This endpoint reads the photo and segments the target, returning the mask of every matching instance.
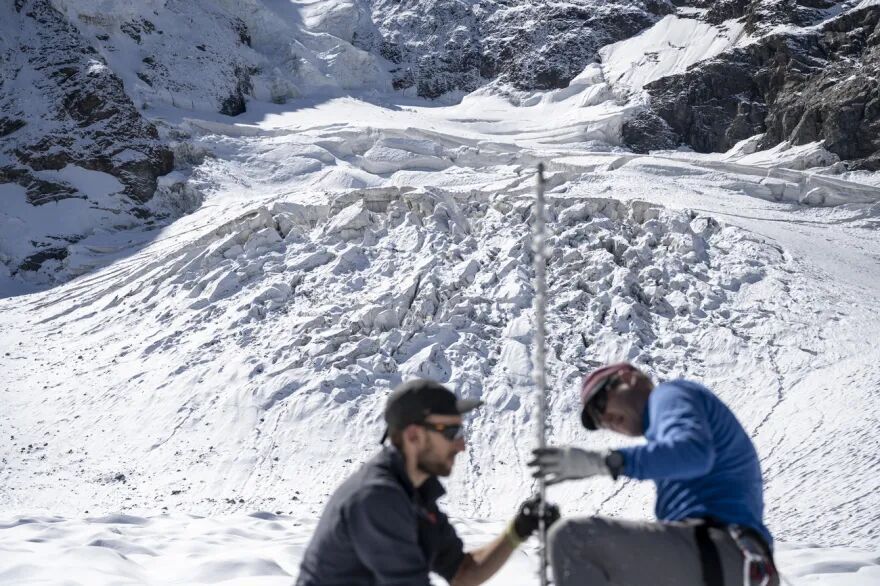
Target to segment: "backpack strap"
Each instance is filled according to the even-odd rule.
[[[716,546],[711,539],[710,530],[713,526],[713,523],[702,522],[694,526],[696,543],[699,551],[700,561],[704,586],[724,586],[724,579],[720,556]]]

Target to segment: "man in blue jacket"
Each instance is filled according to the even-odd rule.
[[[550,558],[556,586],[625,584],[631,586],[741,585],[774,586],[779,583],[772,557],[772,537],[763,522],[763,494],[761,470],[755,448],[733,413],[711,391],[696,383],[678,379],[655,387],[648,376],[627,362],[602,367],[585,378],[581,391],[583,426],[589,430],[604,429],[632,437],[645,436],[646,444],[602,453],[570,447],[551,447],[534,451],[535,476],[545,478],[548,484],[603,475],[655,481],[657,492],[656,523],[617,520],[603,517],[571,518],[558,522],[549,535]]]
[[[462,415],[480,405],[479,401],[460,400],[442,385],[433,381],[418,379],[400,385],[389,398],[385,411],[387,430],[380,443],[391,440],[376,456],[340,485],[327,504],[302,561],[297,586],[430,586],[429,573],[438,574],[454,586],[478,585],[489,579],[507,560],[520,543],[531,535],[539,525],[539,507],[535,499],[526,501],[503,533],[483,547],[467,552],[446,516],[438,507],[436,501],[445,491],[437,478],[451,474],[455,458],[465,448]],[[545,524],[549,527],[559,516],[558,509],[547,504],[544,508]]]

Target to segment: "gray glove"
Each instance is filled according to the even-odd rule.
[[[583,479],[595,476],[613,476],[605,460],[605,454],[571,447],[549,447],[533,450],[534,459],[527,464],[536,468],[533,476],[537,478],[544,478],[546,483],[550,485],[569,480]]]

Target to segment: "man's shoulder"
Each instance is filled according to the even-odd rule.
[[[726,413],[732,413],[729,407],[711,390],[702,384],[687,379],[676,379],[661,383],[654,390],[649,398],[653,410],[657,412],[675,412],[683,409],[689,411],[695,410],[703,413],[710,418]]]
[[[696,397],[707,393],[712,394],[709,390],[701,384],[682,378],[665,381],[657,385],[651,395],[653,399],[662,401],[669,400],[673,400],[677,398],[688,399],[692,399]]]
[[[411,497],[397,479],[391,474],[379,467],[351,478],[342,486],[336,498],[340,516],[348,526],[352,538],[371,541],[382,537],[375,532],[406,535],[409,527],[415,527],[416,512],[411,502]],[[385,529],[375,529],[381,526]]]
[[[704,409],[713,403],[721,403],[720,399],[710,390],[702,384],[686,379],[679,378],[663,382],[656,386],[649,398],[652,408],[662,410],[680,408],[691,408]]]
[[[375,505],[385,502],[392,503],[408,498],[407,493],[393,469],[387,466],[381,453],[363,464],[360,469],[342,483],[334,495],[334,499],[340,506],[347,506],[368,503]]]
[[[392,501],[409,500],[408,495],[404,488],[392,476],[380,473],[376,475],[365,478],[356,485],[352,500],[360,502],[380,503],[385,500]]]

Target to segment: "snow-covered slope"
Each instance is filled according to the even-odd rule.
[[[292,98],[352,90],[391,90],[391,78],[381,58],[351,45],[350,33],[333,24],[337,8],[322,14],[306,13],[312,30],[304,28],[298,8],[292,3],[231,0],[220,2],[106,2],[95,0],[25,0],[0,6],[0,138],[0,271],[39,283],[63,280],[80,272],[77,247],[103,246],[109,234],[125,228],[159,226],[200,204],[200,194],[184,185],[192,163],[199,157],[181,144],[175,128],[156,123],[156,110],[169,106],[209,114],[217,112],[232,116],[243,113],[248,99],[280,103]]]
[[[292,98],[351,89],[390,90],[390,77],[383,69],[381,59],[350,44],[359,26],[354,6],[331,2],[302,5],[284,1],[235,0],[182,2],[108,3],[97,0],[54,0],[61,9],[95,44],[114,69],[119,71],[136,102],[147,109],[163,104],[191,110],[237,115],[245,111],[248,98],[281,103]]]
[[[450,506],[456,513],[503,518],[531,486],[523,466],[531,438],[529,204],[534,160],[548,161],[554,254],[550,267],[553,440],[608,444],[612,438],[583,438],[575,424],[577,373],[607,359],[631,358],[660,378],[683,374],[703,379],[732,404],[758,443],[768,475],[769,522],[781,539],[870,545],[878,526],[864,515],[877,506],[874,415],[869,406],[879,383],[875,357],[862,341],[876,322],[877,189],[791,170],[769,179],[765,169],[725,163],[583,152],[563,142],[564,132],[535,138],[525,117],[545,120],[566,102],[517,109],[494,98],[474,98],[457,107],[392,110],[346,99],[263,119],[247,128],[192,122],[190,127],[212,129],[193,140],[215,155],[196,171],[213,190],[206,205],[108,266],[57,289],[3,302],[4,387],[32,391],[4,394],[14,464],[4,470],[4,509],[37,508],[62,513],[91,509],[158,510],[163,507],[210,513],[241,506],[278,507],[314,514],[338,480],[371,454],[381,433],[380,408],[388,389],[407,376],[433,376],[489,404],[472,422],[472,448],[452,483]],[[570,510],[644,514],[650,509],[649,488],[628,483],[620,491],[601,484],[558,488],[557,496]],[[832,208],[791,207],[796,202],[852,202]],[[513,136],[498,123],[506,117],[522,129]]]
[[[744,23],[733,19],[716,26],[694,18],[684,18],[674,15],[668,15],[644,32],[628,39],[603,47],[600,55],[605,76],[609,83],[622,92],[640,91],[646,84],[661,78],[682,73],[689,67],[701,61],[712,58],[735,45],[744,36]]]

